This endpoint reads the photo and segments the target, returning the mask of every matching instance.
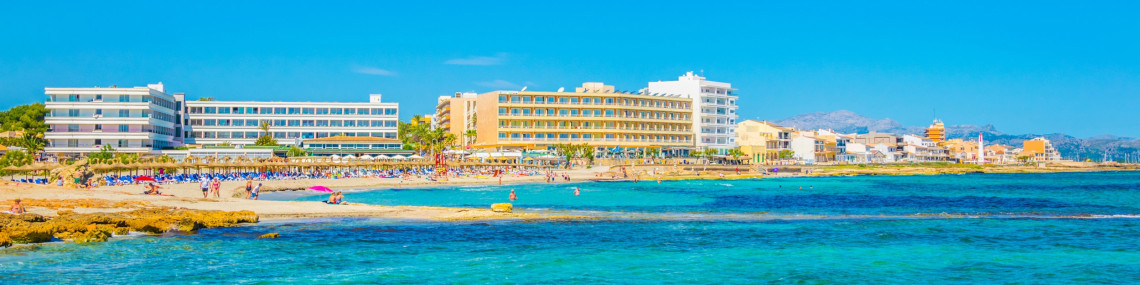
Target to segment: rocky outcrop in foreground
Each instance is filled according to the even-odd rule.
[[[24,214],[18,215],[0,214],[0,247],[10,246],[15,243],[36,243],[52,241],[56,239],[79,243],[105,241],[113,235],[122,235],[132,232],[140,232],[152,234],[159,234],[170,231],[190,232],[200,229],[233,226],[242,223],[256,223],[260,217],[250,211],[216,211],[164,208],[149,208],[123,212],[79,214],[69,210],[61,210],[58,217],[47,217],[35,214]]]

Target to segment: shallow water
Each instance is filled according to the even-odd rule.
[[[0,249],[0,280],[4,283],[233,283],[282,282],[313,283],[564,283],[916,283],[1098,283],[1123,284],[1140,282],[1140,220],[1134,218],[1140,211],[1140,176],[1132,173],[1086,173],[1078,174],[1037,174],[805,178],[735,181],[703,181],[575,184],[385,190],[347,194],[349,201],[365,203],[487,207],[490,203],[504,202],[511,188],[520,194],[515,206],[528,211],[564,211],[612,216],[614,210],[643,217],[687,215],[685,220],[607,218],[599,221],[556,222],[424,222],[359,218],[277,221],[232,228],[202,230],[197,234],[166,237],[138,237],[84,245],[59,243]],[[744,220],[719,219],[725,215],[750,215],[760,211],[778,219]],[[964,218],[915,217],[913,214],[943,213],[981,214]],[[257,234],[280,232],[279,240],[257,240]],[[1094,218],[1072,219],[1067,215],[1098,215]],[[572,187],[582,187],[582,195],[574,198]],[[314,201],[320,196],[288,198]]]

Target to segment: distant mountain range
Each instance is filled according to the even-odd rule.
[[[1085,138],[1078,138],[1061,133],[1045,134],[1006,134],[998,131],[991,123],[983,126],[969,125],[946,125],[947,138],[957,138],[974,139],[979,132],[984,133],[987,144],[996,143],[1020,147],[1023,141],[1039,137],[1048,138],[1065,159],[1083,160],[1087,158],[1097,161],[1104,159],[1106,152],[1109,159],[1115,161],[1140,160],[1140,139],[1110,135],[1102,135]],[[829,129],[842,133],[867,133],[872,131],[886,133],[924,135],[926,126],[905,126],[898,122],[888,118],[880,119],[872,119],[847,110],[840,110],[832,112],[819,112],[802,114],[772,122],[787,127],[794,127],[801,130],[822,129]]]

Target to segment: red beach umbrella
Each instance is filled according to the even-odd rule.
[[[327,187],[323,186],[314,186],[307,188],[310,190],[312,190],[320,192],[333,192],[333,190]]]

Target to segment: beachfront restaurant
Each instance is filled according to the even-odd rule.
[[[390,156],[399,156],[406,157],[414,155],[414,151],[402,149],[402,144],[400,140],[390,138],[355,136],[356,137],[344,136],[330,137],[304,140],[301,147],[311,156],[331,156],[336,155],[340,157],[350,156],[359,157],[366,155],[376,157],[381,155]]]

